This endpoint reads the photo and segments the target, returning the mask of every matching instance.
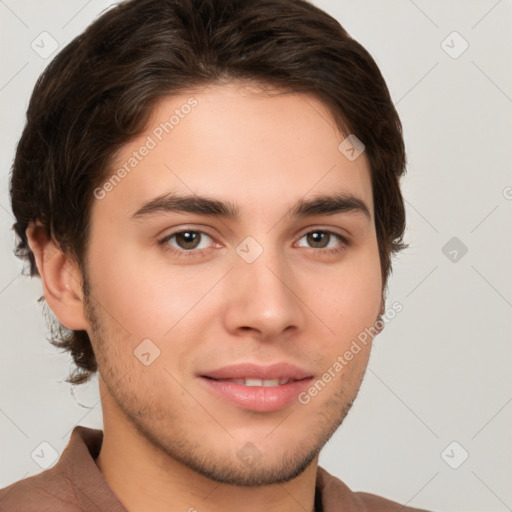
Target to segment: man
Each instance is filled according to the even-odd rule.
[[[400,122],[383,79],[372,57],[327,14],[303,0],[130,0],[106,12],[54,59],[35,87],[13,166],[11,197],[19,243],[16,253],[30,263],[31,274],[41,276],[46,301],[64,329],[54,344],[70,351],[78,368],[68,381],[78,385],[98,371],[104,431],[77,426],[57,465],[0,491],[0,510],[211,511],[375,511],[416,510],[368,493],[356,493],[317,465],[319,452],[343,421],[357,395],[367,365],[373,336],[381,329],[386,312],[385,291],[393,253],[401,248],[405,217],[398,181],[406,166]]]

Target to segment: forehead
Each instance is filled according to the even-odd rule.
[[[146,200],[170,192],[206,195],[228,199],[231,203],[252,208],[250,213],[268,217],[276,216],[286,205],[290,206],[302,197],[336,191],[357,196],[366,203],[373,217],[370,169],[365,153],[352,160],[343,152],[345,135],[339,131],[330,111],[322,102],[312,95],[286,92],[275,89],[265,91],[255,84],[227,83],[162,98],[154,106],[147,126],[143,133],[130,141],[118,151],[103,185],[107,185],[108,190],[103,199],[93,206],[93,210],[121,209],[125,214],[132,213]]]

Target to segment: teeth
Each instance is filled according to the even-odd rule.
[[[279,383],[278,379],[269,379],[265,380],[257,379],[245,379],[244,385],[247,386],[275,386],[279,385]]]
[[[266,380],[258,379],[254,379],[249,378],[245,379],[228,379],[232,382],[243,385],[251,387],[258,386],[263,386],[272,387],[288,383],[290,379],[286,378],[282,379],[264,379]]]

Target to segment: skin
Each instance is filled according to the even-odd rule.
[[[302,94],[266,94],[258,88],[232,82],[162,99],[154,109],[147,131],[126,144],[116,156],[112,173],[143,145],[154,128],[193,96],[199,103],[103,198],[94,200],[91,213],[91,233],[87,256],[87,276],[81,275],[76,264],[31,226],[27,232],[41,275],[47,303],[65,327],[88,331],[99,365],[99,383],[104,423],[104,441],[96,463],[114,492],[130,511],[296,511],[313,510],[318,453],[343,420],[357,394],[367,366],[371,343],[364,348],[306,405],[295,402],[280,411],[261,413],[241,409],[212,394],[199,380],[196,374],[238,362],[271,363],[283,360],[307,369],[318,378],[347,350],[359,333],[376,322],[382,303],[382,281],[375,227],[369,163],[364,153],[351,162],[337,148],[345,136],[338,131],[329,110],[313,96]],[[198,194],[234,203],[240,208],[240,219],[232,220],[187,213],[164,213],[139,220],[130,217],[147,200],[172,191]],[[370,217],[356,211],[294,219],[288,213],[297,201],[335,191],[354,195],[368,206]],[[158,241],[184,228],[205,232],[194,255],[185,258],[166,250]],[[264,250],[250,265],[235,250],[250,235]],[[147,338],[161,351],[159,357],[146,367],[133,352]],[[257,462],[249,464],[236,455],[250,441],[258,450]],[[349,246],[333,235],[316,244],[306,234],[325,230],[347,237]],[[165,243],[182,253],[189,250],[181,237],[173,237]],[[85,297],[81,286],[86,276],[92,293]],[[338,253],[321,253],[326,246]]]

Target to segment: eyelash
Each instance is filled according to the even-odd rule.
[[[204,234],[213,240],[213,237],[204,231],[192,229],[183,229],[172,233],[157,242],[163,246],[163,250],[179,257],[183,257],[188,258],[193,257],[200,258],[206,256],[205,249],[190,249],[192,250],[176,249],[165,242],[167,242],[174,237],[179,234],[188,232]],[[321,249],[309,248],[313,251],[322,255],[333,254],[338,254],[345,250],[350,244],[347,238],[335,232],[322,229],[314,229],[303,234],[299,240],[312,233],[324,233],[338,238],[341,242],[340,246],[336,248],[327,248]]]

